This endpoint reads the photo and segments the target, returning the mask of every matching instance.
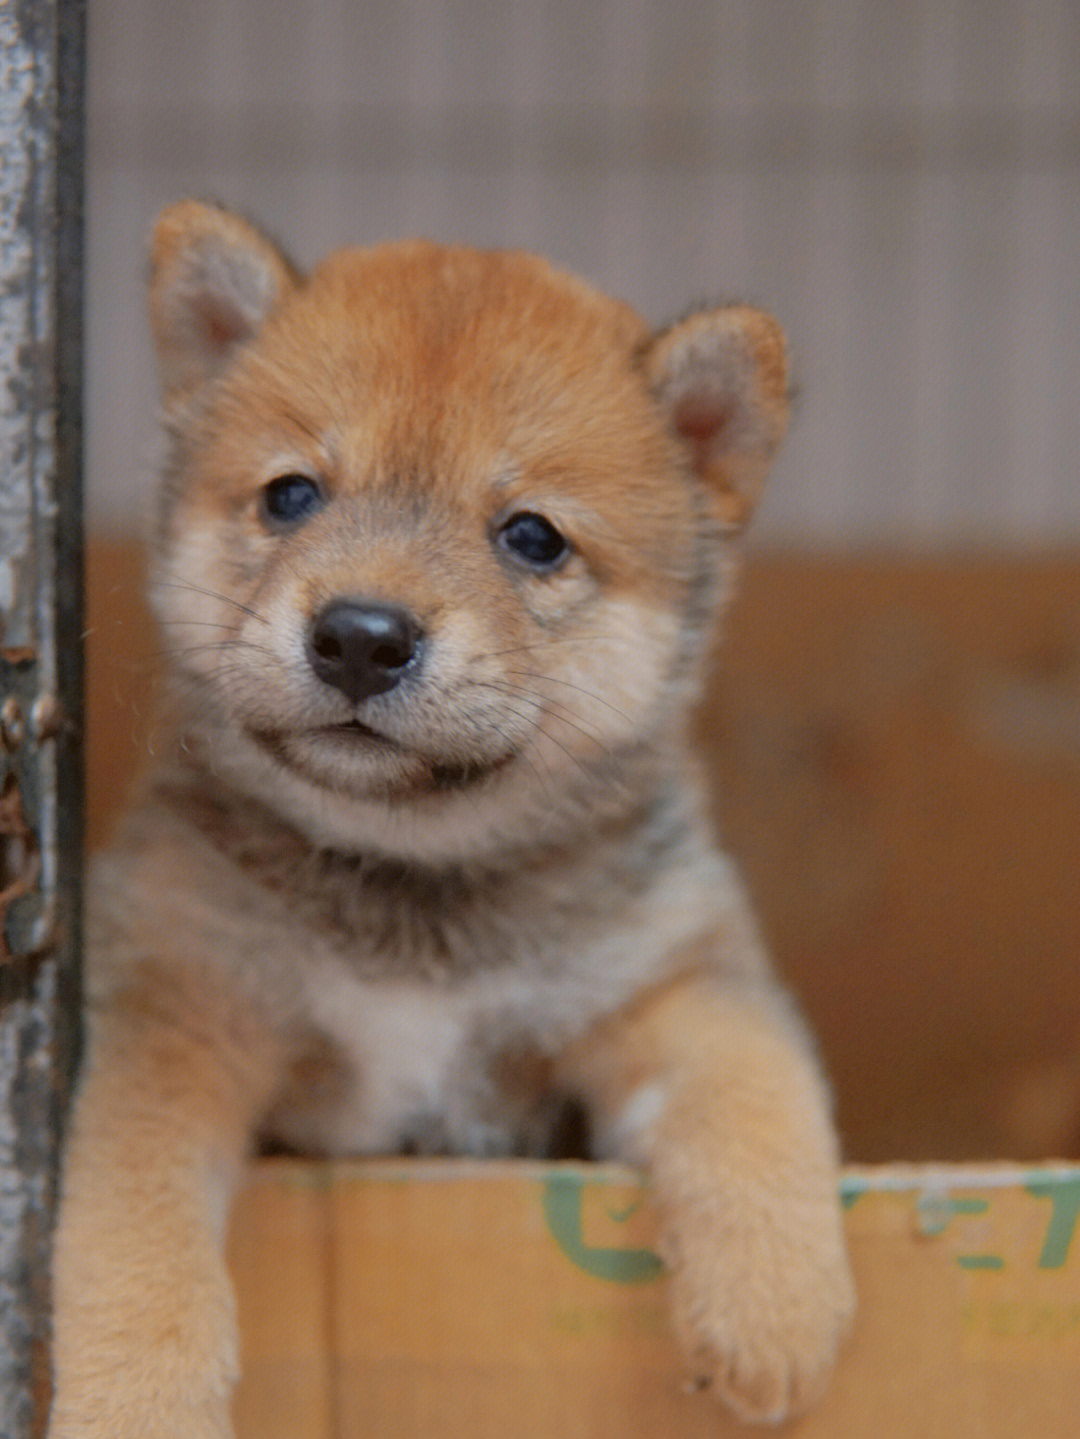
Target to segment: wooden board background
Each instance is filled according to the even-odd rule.
[[[833,1080],[847,1154],[857,1160],[1073,1156],[1080,1147],[1080,556],[930,560],[753,555],[699,732],[710,761],[718,823],[747,874],[778,962],[810,1016]],[[89,840],[100,845],[144,750],[156,640],[138,596],[138,555],[130,544],[98,540],[89,548]]]

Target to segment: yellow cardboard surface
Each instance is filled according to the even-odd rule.
[[[326,1164],[273,1159],[252,1166],[233,1224],[231,1254],[239,1293],[244,1372],[235,1407],[241,1439],[459,1439],[662,1439],[750,1433],[724,1415],[710,1395],[690,1392],[666,1319],[666,1281],[653,1249],[657,1221],[650,1192],[633,1174],[610,1166],[384,1161]],[[896,1167],[847,1171],[842,1190],[860,1298],[859,1321],[824,1405],[790,1430],[802,1439],[885,1436],[889,1439],[1077,1439],[1080,1423],[1080,1167],[1002,1167]]]

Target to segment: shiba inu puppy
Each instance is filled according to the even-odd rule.
[[[165,211],[152,238],[150,306],[161,370],[167,450],[150,592],[170,655],[155,768],[118,844],[91,878],[88,1050],[68,1143],[55,1256],[55,1439],[226,1436],[238,1345],[221,1244],[232,1188],[256,1138],[319,1153],[551,1154],[587,1130],[590,1152],[645,1165],[661,1200],[674,1314],[691,1369],[742,1417],[774,1421],[805,1408],[821,1391],[852,1310],[827,1093],[796,1012],[774,981],[732,865],[714,847],[687,733],[713,626],[729,595],[734,543],[786,426],[785,348],[775,321],[750,307],[706,309],[654,335],[631,310],[531,256],[412,243],[340,252],[303,278],[245,221],[194,201]]]

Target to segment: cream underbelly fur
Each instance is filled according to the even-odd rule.
[[[469,976],[437,985],[404,980],[374,983],[359,978],[348,957],[317,949],[304,962],[306,1003],[312,1024],[332,1040],[355,1078],[335,1108],[297,1118],[278,1111],[272,1136],[299,1148],[340,1155],[394,1151],[406,1140],[422,1147],[425,1133],[434,1132],[440,1149],[482,1155],[513,1153],[520,1138],[490,1114],[471,1111],[468,1103],[484,1090],[478,1064],[503,1038],[531,1041],[552,1055],[580,1036],[599,1015],[627,1001],[644,986],[664,982],[685,947],[707,933],[731,931],[744,943],[750,915],[737,901],[740,891],[731,864],[721,856],[703,853],[695,870],[665,875],[623,927],[578,954],[553,957],[529,973],[496,965]],[[624,1109],[591,1135],[597,1157],[637,1158],[627,1120],[637,1111],[633,1093]],[[662,944],[642,945],[641,935],[665,936]],[[429,1130],[423,1121],[442,1121]]]

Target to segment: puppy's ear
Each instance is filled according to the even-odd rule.
[[[765,475],[786,430],[789,407],[785,338],[777,322],[765,312],[743,305],[699,311],[656,335],[650,343],[644,357],[648,380],[691,464],[711,493],[718,519],[726,528],[742,527],[754,509]]]
[[[277,249],[247,222],[222,209],[195,201],[186,201],[166,208],[157,220],[151,239],[149,296],[151,321],[158,357],[165,400],[180,398],[222,368],[237,347],[252,337],[297,281],[297,276]]]

